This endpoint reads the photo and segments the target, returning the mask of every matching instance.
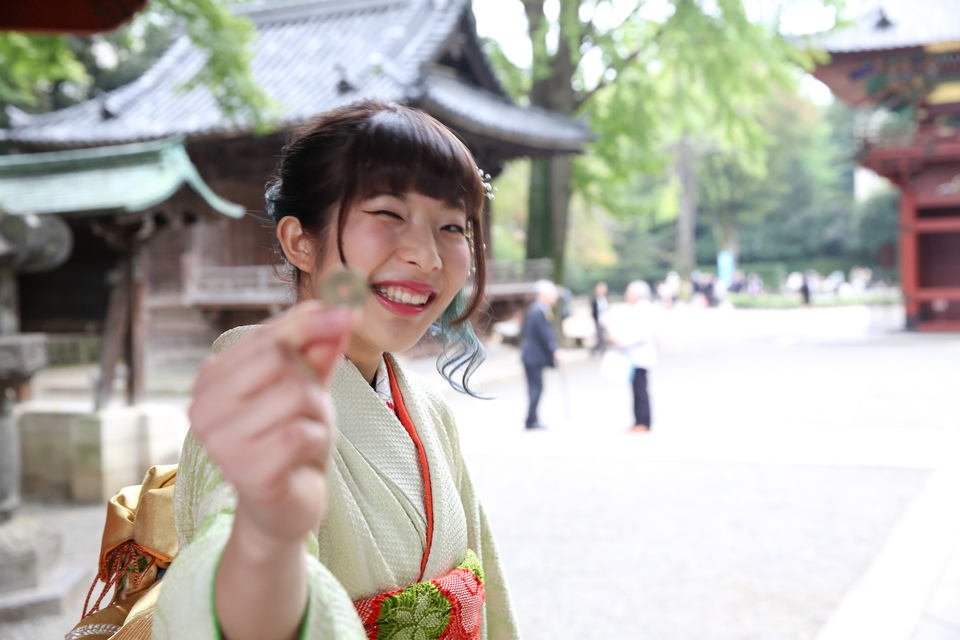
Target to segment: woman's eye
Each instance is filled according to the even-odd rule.
[[[462,235],[466,235],[466,230],[464,226],[457,224],[450,224],[443,227],[442,226],[442,230],[448,231],[452,231],[458,233]]]
[[[375,215],[380,215],[394,218],[399,219],[403,219],[400,215],[392,211],[386,210],[372,210],[365,212]]]

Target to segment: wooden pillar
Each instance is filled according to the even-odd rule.
[[[900,209],[900,277],[906,312],[906,329],[915,330],[918,325],[920,317],[920,303],[918,299],[919,283],[919,263],[918,240],[916,228],[917,215],[916,200],[916,193],[909,182],[905,181],[901,196]]]
[[[127,359],[128,371],[126,399],[129,405],[138,403],[145,399],[145,370],[147,322],[144,303],[145,293],[146,253],[141,242],[134,242],[130,252],[128,285],[130,290],[128,295],[130,310],[128,319],[129,327],[127,333],[129,337]]]
[[[129,320],[130,270],[130,254],[125,251],[121,256],[112,275],[112,283],[103,333],[103,343],[101,356],[100,375],[95,395],[95,409],[99,410],[109,404],[116,372],[116,367],[128,336]]]

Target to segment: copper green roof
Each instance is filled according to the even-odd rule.
[[[0,208],[11,214],[60,214],[68,217],[117,215],[143,211],[162,203],[186,186],[196,192],[215,213],[234,218],[244,216],[245,209],[216,195],[202,179],[184,149],[181,136],[148,142],[77,150],[0,156]]]

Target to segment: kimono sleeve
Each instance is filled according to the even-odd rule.
[[[236,497],[232,487],[224,478],[198,441],[188,434],[181,457],[175,492],[174,505],[180,551],[165,575],[154,618],[153,640],[181,640],[185,638],[217,640],[221,638],[214,605],[214,582],[221,556],[231,533],[236,503]],[[306,540],[309,599],[301,638],[312,640],[364,640],[366,636],[353,604],[342,586],[316,558],[317,540],[311,534]]]

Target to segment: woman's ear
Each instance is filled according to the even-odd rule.
[[[303,229],[299,220],[292,216],[286,216],[279,221],[276,230],[276,234],[284,254],[288,261],[302,272],[308,273],[312,272],[315,262],[315,253],[316,249],[314,241]]]

